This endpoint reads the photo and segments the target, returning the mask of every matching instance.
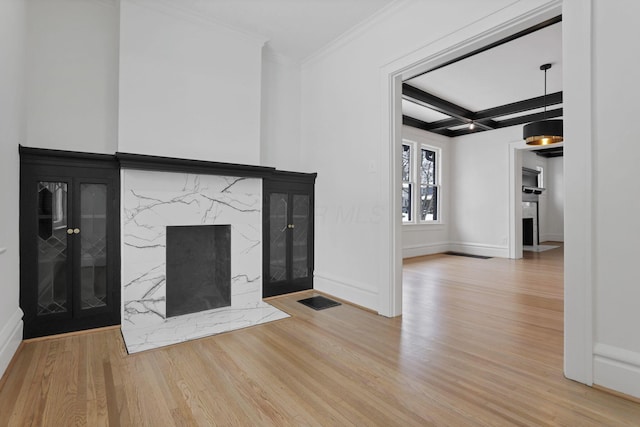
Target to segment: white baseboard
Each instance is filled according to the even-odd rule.
[[[639,353],[600,343],[598,343],[594,346],[593,383],[640,399],[640,353]]]
[[[509,258],[509,251],[507,246],[503,246],[482,244],[466,242],[452,242],[449,246],[451,251],[460,252],[468,254],[483,256]]]
[[[314,272],[314,289],[334,296],[375,311],[378,312],[378,293],[368,288],[363,284],[348,279],[340,278],[323,273]]]
[[[541,241],[544,242],[550,241],[557,242],[564,242],[564,235],[562,234],[547,234],[542,236],[541,237]]]
[[[23,336],[23,320],[22,322],[23,313],[21,309],[18,307],[14,313],[5,324],[0,332],[0,376],[1,378],[20,344]]]
[[[403,259],[408,258],[420,256],[429,255],[445,252],[450,250],[448,243],[431,243],[433,244],[414,245],[410,246],[406,246],[402,248],[402,253]]]

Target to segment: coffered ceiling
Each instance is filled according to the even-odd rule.
[[[542,64],[551,63],[552,67],[547,73],[547,118],[562,117],[562,19],[558,17],[479,52],[407,80],[403,84],[403,124],[452,137],[527,123],[544,118],[544,71],[539,70]]]

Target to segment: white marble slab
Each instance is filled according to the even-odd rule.
[[[123,169],[121,173],[121,284],[121,320],[123,337],[130,353],[172,344],[283,318],[289,316],[262,301],[262,179],[254,178]],[[166,227],[190,225],[227,225],[231,225],[231,306],[187,315],[167,318],[166,313]]]
[[[124,169],[122,173],[122,248],[121,252],[122,308],[122,328],[135,328],[164,324],[166,315],[166,227],[178,225],[231,224],[231,307],[242,307],[262,300],[262,183],[260,179],[222,176],[134,170]]]
[[[161,326],[154,325],[141,328],[123,327],[122,332],[129,354],[179,343],[261,324],[290,317],[288,314],[260,300],[260,302],[241,308],[228,307],[168,318]]]

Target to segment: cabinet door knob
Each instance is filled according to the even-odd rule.
[[[80,229],[79,228],[75,228],[74,230],[73,228],[73,232],[74,234],[78,234],[80,233]]]
[[[68,235],[70,235],[74,233],[74,230],[70,228],[68,229],[66,230],[68,231],[66,231]]]
[[[295,225],[294,224],[290,224],[289,226],[291,229],[295,228]]]

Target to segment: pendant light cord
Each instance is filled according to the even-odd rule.
[[[547,107],[546,101],[547,91],[547,69],[545,69],[544,72],[544,118],[546,121]]]

